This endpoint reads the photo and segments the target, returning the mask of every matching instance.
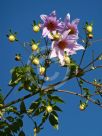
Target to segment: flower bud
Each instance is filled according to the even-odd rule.
[[[21,60],[21,56],[18,54],[16,54],[15,59],[16,61],[20,61]]]
[[[50,79],[47,75],[45,78],[46,81],[49,81]]]
[[[44,75],[45,71],[45,67],[40,66],[40,75]]]
[[[55,40],[59,40],[61,36],[59,33],[57,33],[53,35],[53,39]]]
[[[88,25],[87,24],[86,29],[88,33],[92,33],[93,29],[92,25]]]
[[[40,63],[38,58],[36,56],[32,61],[33,64],[38,65],[40,64],[38,63]]]
[[[39,33],[40,29],[39,25],[34,25],[33,27],[33,31],[37,33],[38,31]]]
[[[3,104],[0,104],[0,108],[4,107],[3,106]]]
[[[51,113],[53,110],[52,105],[51,107],[50,105],[46,107],[46,111],[49,113]]]
[[[8,36],[8,38],[10,42],[14,42],[16,39],[15,35],[11,34]]]
[[[36,51],[38,48],[38,44],[34,43],[33,43],[31,47],[32,49],[32,51]]]
[[[66,65],[70,65],[70,58],[66,55],[64,55],[64,60]]]
[[[88,38],[92,39],[93,38],[93,34],[88,34]]]
[[[86,108],[86,103],[81,103],[79,107],[81,111],[85,110]]]

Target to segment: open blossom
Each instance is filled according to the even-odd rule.
[[[78,35],[78,26],[77,28],[79,21],[79,19],[76,19],[71,22],[70,21],[70,15],[69,12],[66,16],[64,23],[64,27],[63,31],[68,30],[70,30],[69,34],[70,34],[73,35],[71,34]]]
[[[84,49],[85,48],[77,43],[78,36],[76,35],[69,35],[70,31],[66,31],[62,33],[62,35],[61,39],[60,39],[57,41],[53,41],[51,47],[51,51],[50,58],[58,57],[61,64],[62,65],[64,65],[65,64],[64,59],[65,51],[68,56],[71,55],[76,54],[76,51],[79,50]]]
[[[42,15],[40,16],[42,20],[44,22],[42,25],[41,23],[41,27],[43,32],[42,33],[43,37],[49,36],[48,37],[50,38],[51,37],[51,33],[53,33],[53,31],[60,31],[61,27],[62,29],[62,25],[63,23],[59,21],[61,20],[57,20],[56,13],[54,10],[49,16],[45,15]]]

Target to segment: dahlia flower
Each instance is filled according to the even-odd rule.
[[[43,24],[41,24],[42,32],[42,36],[44,37],[48,36],[50,40],[51,34],[52,33],[54,32],[52,31],[60,31],[60,30],[62,27],[62,22],[59,20],[57,20],[56,13],[54,10],[49,16],[47,15],[42,15],[40,16],[43,22]]]
[[[77,28],[79,21],[79,19],[76,19],[71,22],[70,21],[70,15],[69,12],[66,16],[66,17],[64,21],[64,27],[63,31],[68,30],[70,30],[69,34],[70,36],[70,34],[73,35],[71,34],[78,35],[78,26]]]
[[[63,31],[61,38],[57,41],[53,41],[51,47],[50,59],[51,58],[58,57],[61,64],[62,65],[66,64],[65,63],[64,58],[65,52],[68,56],[71,55],[76,54],[76,51],[79,50],[84,49],[84,47],[77,43],[78,36],[76,35],[72,35],[68,34],[71,32],[69,31],[65,31],[64,33]]]

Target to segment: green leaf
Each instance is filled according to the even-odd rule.
[[[55,105],[54,107],[53,105],[53,110],[62,112],[62,111],[59,107]]]
[[[9,116],[6,118],[9,122],[13,122],[14,120],[15,119],[11,116]]]
[[[58,117],[52,114],[50,114],[49,119],[50,124],[55,128],[58,129]]]
[[[49,118],[48,117],[49,114],[45,112],[42,117],[42,124],[46,122],[45,121]]]
[[[22,131],[21,130],[18,136],[25,136],[25,133]]]
[[[52,96],[50,95],[49,97],[52,101],[61,103],[65,103],[64,102],[60,97],[56,96]]]
[[[56,111],[52,111],[51,114],[56,115],[54,116],[58,117],[58,113],[57,115]]]
[[[34,116],[37,116],[45,111],[45,107],[43,106],[42,106],[36,110],[34,114]]]
[[[20,128],[21,127],[23,126],[23,123],[22,119],[17,119],[16,122]]]
[[[21,114],[26,113],[26,107],[24,101],[22,101],[20,105],[20,112]]]
[[[0,93],[0,104],[4,103],[3,102],[3,98],[4,100],[2,93]]]
[[[34,109],[34,111],[39,107],[40,103],[41,102],[33,102],[30,107],[29,109]]]

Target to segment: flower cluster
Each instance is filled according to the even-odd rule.
[[[56,14],[56,12],[54,11],[49,15],[42,15],[40,16],[43,22],[43,24],[41,24],[42,34],[43,37],[47,37],[52,40],[51,49],[50,58],[52,58],[57,57],[59,60],[61,64],[61,65],[65,65],[65,59],[64,61],[65,55],[69,56],[77,53],[75,52],[78,50],[84,49],[84,47],[77,43],[78,37],[78,26],[77,28],[79,21],[79,19],[76,19],[71,22],[70,21],[70,14],[67,14],[64,20],[65,21],[61,21],[61,19],[57,19]]]

